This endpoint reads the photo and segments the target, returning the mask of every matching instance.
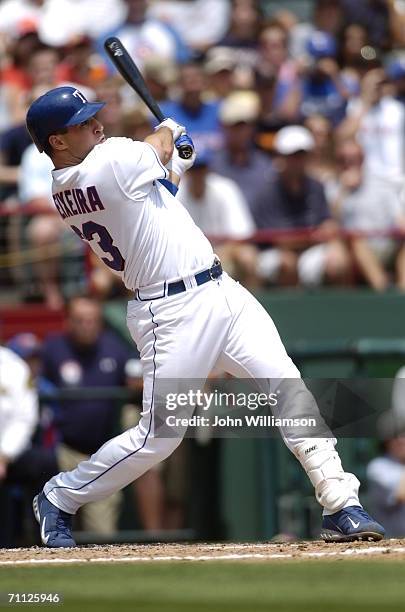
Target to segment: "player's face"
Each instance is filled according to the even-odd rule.
[[[77,125],[69,127],[66,132],[60,136],[65,146],[65,151],[82,161],[92,149],[98,144],[105,141],[104,130],[103,125],[94,117],[93,117]]]

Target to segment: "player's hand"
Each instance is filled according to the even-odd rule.
[[[173,135],[173,139],[174,141],[178,140],[179,137],[186,132],[186,131],[185,127],[179,124],[178,124],[173,120],[169,118],[165,119],[165,120],[155,127],[155,131],[163,127],[170,129]]]
[[[181,177],[186,171],[192,167],[194,163],[196,158],[196,154],[192,140],[186,133],[180,137],[181,138],[176,140],[171,161],[169,162],[170,166],[170,170],[174,172],[177,176]],[[194,151],[192,156],[188,159],[184,159],[179,156],[178,146],[186,144],[190,145]]]

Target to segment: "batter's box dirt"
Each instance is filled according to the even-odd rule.
[[[50,549],[35,547],[24,549],[0,549],[0,566],[26,565],[90,563],[113,563],[175,561],[198,561],[202,562],[217,561],[253,561],[262,562],[274,560],[306,560],[310,559],[363,558],[367,557],[397,559],[405,559],[405,539],[389,539],[377,543],[367,542],[358,542],[347,544],[329,544],[319,541],[306,541],[282,544],[268,543],[254,543],[177,544],[127,545],[80,546],[72,549]]]

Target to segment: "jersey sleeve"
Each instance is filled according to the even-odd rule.
[[[154,147],[147,143],[132,140],[125,138],[118,138],[113,140],[120,141],[113,144],[115,148],[110,157],[111,164],[117,181],[124,193],[132,199],[138,201],[143,200],[150,191],[155,181],[161,179],[167,178],[169,173],[162,163]]]

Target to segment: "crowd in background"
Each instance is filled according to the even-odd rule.
[[[405,291],[405,249],[403,239],[405,224],[405,3],[401,0],[304,0],[300,3],[247,0],[5,0],[0,3],[1,88],[0,93],[0,230],[3,249],[13,271],[6,274],[8,282],[23,286],[24,299],[44,300],[50,307],[60,307],[67,294],[82,288],[86,281],[98,297],[110,298],[123,292],[109,273],[90,257],[87,279],[74,272],[75,282],[67,289],[62,282],[66,252],[74,252],[82,268],[87,255],[50,211],[50,160],[31,144],[23,122],[31,100],[52,87],[68,83],[76,86],[90,99],[103,99],[108,105],[98,114],[106,135],[143,139],[155,123],[133,91],[118,77],[102,46],[107,35],[118,35],[140,67],[153,94],[166,114],[187,127],[198,151],[197,163],[184,179],[179,196],[201,229],[212,239],[226,269],[249,286],[302,286],[367,284],[379,292],[393,285]],[[23,248],[27,249],[28,273],[15,266],[15,254]],[[14,220],[15,210],[37,213],[19,224]],[[300,19],[288,6],[306,7],[307,19]]]

